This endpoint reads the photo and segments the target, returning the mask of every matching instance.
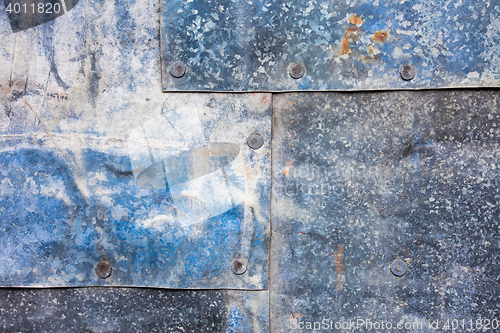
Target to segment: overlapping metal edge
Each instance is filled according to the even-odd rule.
[[[445,331],[454,327],[457,331],[480,330],[483,325],[499,325],[500,309],[500,224],[499,219],[500,93],[497,89],[402,92],[354,93],[295,93],[274,95],[273,133],[272,236],[270,281],[272,332],[313,331],[391,331]]]
[[[127,1],[109,4],[90,1],[80,3],[68,13],[48,23],[22,32],[12,33],[7,16],[0,15],[0,56],[4,65],[0,71],[1,194],[0,287],[132,286],[195,289],[204,288],[263,289],[267,287],[267,251],[269,223],[269,211],[271,98],[269,94],[240,95],[184,94],[172,95],[162,93],[160,84],[159,49],[151,46],[152,41],[159,42],[157,32],[159,22],[150,19],[159,3]],[[254,151],[247,144],[247,137],[257,131],[264,139],[263,147]],[[247,271],[242,275],[235,275],[232,270],[233,259],[247,260]],[[109,262],[112,271],[109,277],[99,277],[95,270],[99,262]],[[108,271],[104,265],[100,275],[107,275]]]
[[[500,80],[500,6],[488,0],[472,1],[448,1],[444,0],[338,1],[313,0],[309,1],[195,0],[162,0],[161,17],[162,82],[164,91],[268,91],[371,90],[470,87],[499,87]],[[406,65],[414,65],[416,75],[410,81],[401,77],[401,69]],[[289,74],[295,63],[303,65],[303,76],[296,79]],[[180,77],[170,68],[178,62],[184,64],[184,74]]]

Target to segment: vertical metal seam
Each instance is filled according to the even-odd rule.
[[[271,109],[271,122],[270,147],[270,175],[269,204],[269,231],[268,254],[268,275],[267,279],[268,299],[268,320],[269,324],[268,328],[268,332],[272,332],[272,318],[271,313],[272,305],[271,303],[272,299],[272,280],[271,282],[272,261],[271,263],[272,258],[271,254],[272,248],[272,216],[273,194],[273,185],[274,181],[273,172],[274,168],[273,163],[274,162],[273,155],[274,150],[273,148],[274,114],[274,93],[270,93]]]

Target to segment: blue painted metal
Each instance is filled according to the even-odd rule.
[[[267,285],[269,218],[271,97],[267,94],[246,95],[166,94],[161,91],[159,55],[159,17],[153,21],[150,15],[160,8],[156,1],[123,0],[110,3],[95,1],[65,1],[76,5],[64,15],[44,24],[13,34],[7,11],[0,12],[0,57],[3,64],[0,70],[0,287],[134,286],[139,287],[265,289]],[[255,132],[261,133],[268,143],[255,151],[247,146],[247,136]],[[237,257],[248,259],[248,272],[238,277],[231,270],[232,260]],[[94,270],[100,260],[108,260],[112,267],[111,277],[100,279]]]
[[[0,288],[0,331],[127,331],[140,320],[138,331],[196,331],[257,332],[270,330],[285,333],[302,324],[350,319],[405,321],[499,318],[498,213],[498,94],[497,90],[307,94],[166,94],[161,91],[369,90],[499,86],[499,6],[491,1],[350,1],[342,2],[164,1],[160,10],[158,0],[64,1],[76,5],[69,12],[41,25],[14,33],[7,11],[0,10]],[[93,271],[100,260],[110,261],[111,277],[101,280]],[[231,271],[233,258],[248,260],[248,272],[238,276]],[[168,71],[173,60],[187,64],[185,74],[175,79]],[[255,150],[247,146],[248,135],[258,132],[264,139],[264,146]],[[399,68],[408,63],[415,65],[416,78],[403,81]],[[268,279],[269,212],[273,216],[271,273]],[[407,271],[401,278],[391,273],[390,264],[403,259]],[[290,64],[303,63],[304,75],[296,80],[289,76]],[[9,289],[13,287],[89,287],[29,290]],[[271,174],[271,109],[273,113],[273,178]],[[249,290],[188,291],[184,289],[229,289]],[[272,209],[269,196],[271,179],[273,183]],[[164,321],[146,324],[155,319],[153,312]],[[146,287],[134,291],[124,286]],[[183,290],[154,290],[163,287]]]
[[[263,289],[267,286],[267,249],[269,224],[270,148],[269,144],[256,151],[246,145],[248,134],[258,131],[265,137],[270,138],[270,105],[267,94],[252,95],[224,96],[202,95],[170,96],[160,109],[152,112],[145,121],[121,130],[129,134],[127,141],[111,143],[106,136],[100,138],[104,144],[80,144],[73,146],[49,133],[32,141],[24,137],[3,141],[0,157],[1,246],[0,253],[0,286],[45,287],[112,285],[194,289],[204,288]],[[110,262],[113,269],[110,279],[100,279],[94,272],[95,264],[104,259]],[[231,271],[232,259],[242,257],[248,260],[248,272],[238,276]]]
[[[286,0],[272,1],[222,0],[162,0],[161,15],[162,82],[164,91],[297,91],[320,90],[370,90],[500,86],[500,7],[489,0],[472,1],[418,0],[295,1]],[[408,63],[416,65],[417,75],[412,81],[402,80],[399,68]],[[184,62],[188,71],[179,79],[169,73],[170,64],[175,61]],[[289,74],[289,67],[294,61],[305,65],[305,76],[294,80]]]

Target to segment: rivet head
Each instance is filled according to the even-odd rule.
[[[253,133],[248,137],[247,142],[248,146],[253,149],[255,150],[261,148],[264,142],[264,140],[262,136],[258,133]]]
[[[108,260],[102,260],[96,265],[95,270],[95,272],[97,276],[104,279],[108,278],[111,274],[112,270],[112,267]]]
[[[245,273],[247,270],[247,263],[245,259],[234,259],[232,263],[231,270],[232,268],[233,273],[237,275],[241,275]]]
[[[186,72],[186,68],[184,64],[180,62],[176,61],[170,64],[170,73],[173,77],[178,78],[182,77],[185,73]]]
[[[289,73],[292,78],[296,79],[300,79],[305,74],[305,70],[304,66],[300,63],[296,62],[297,63],[292,63],[289,67]]]
[[[391,271],[394,275],[399,277],[403,276],[406,272],[407,268],[406,269],[406,264],[404,261],[400,260],[395,260],[391,265]]]
[[[415,66],[410,64],[405,64],[407,65],[402,66],[400,70],[400,74],[403,79],[407,81],[412,80],[416,75],[416,68]]]

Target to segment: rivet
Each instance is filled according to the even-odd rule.
[[[300,63],[296,62],[297,63],[292,63],[289,68],[289,73],[292,78],[296,79],[300,79],[305,74],[305,70],[304,66]]]
[[[96,266],[95,268],[95,272],[97,276],[104,279],[108,278],[111,274],[112,270],[112,267],[109,261],[105,260],[101,260]]]
[[[239,275],[240,275],[244,274],[247,270],[247,263],[245,259],[234,259],[232,263],[232,267],[231,268],[234,274]]]
[[[249,147],[255,150],[261,148],[264,142],[264,140],[262,136],[258,133],[253,133],[251,134],[250,134],[247,140],[247,143]]]
[[[395,260],[391,265],[391,271],[394,275],[399,277],[403,276],[406,272],[407,268],[406,269],[406,264],[404,261],[400,260]]]
[[[173,77],[178,78],[182,77],[185,73],[186,72],[186,68],[184,64],[180,62],[176,61],[170,64],[170,73]]]
[[[416,68],[415,66],[410,64],[405,64],[407,65],[402,66],[400,70],[400,74],[403,79],[407,81],[412,80],[416,75]]]

